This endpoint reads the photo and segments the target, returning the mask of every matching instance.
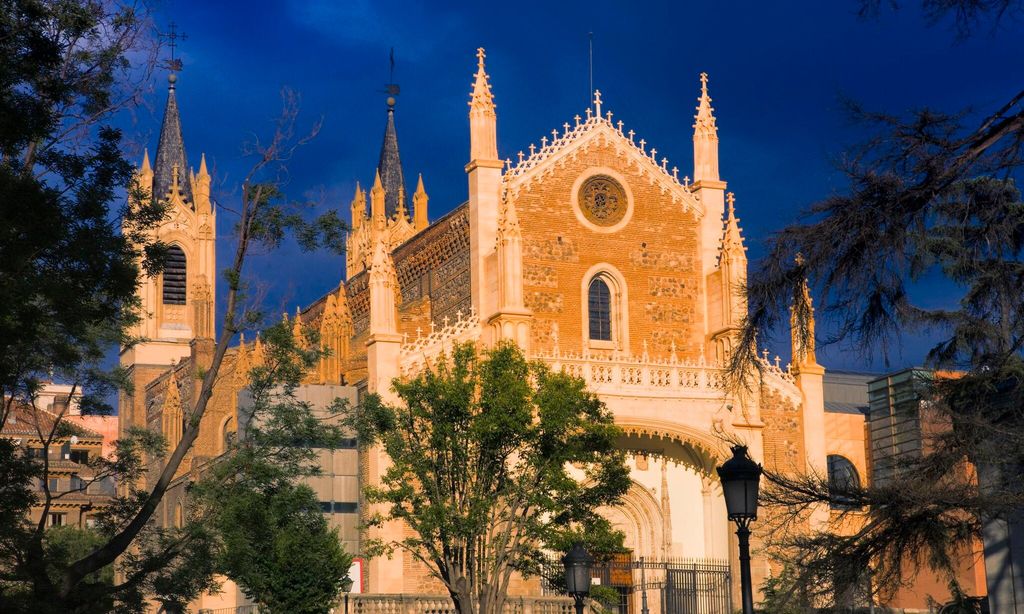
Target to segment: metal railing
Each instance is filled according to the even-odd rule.
[[[612,560],[597,564],[592,571],[597,584],[613,589],[619,596],[618,604],[604,604],[618,614],[732,614],[730,570],[727,561],[676,558],[660,559],[630,559],[627,554]],[[557,594],[565,590],[560,585],[561,564],[553,561],[541,572],[544,594]]]

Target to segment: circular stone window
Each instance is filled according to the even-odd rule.
[[[593,224],[604,227],[614,226],[623,220],[628,210],[628,201],[624,188],[614,179],[606,175],[595,175],[588,178],[579,189],[578,198],[580,208],[587,220]]]

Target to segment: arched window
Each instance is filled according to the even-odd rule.
[[[222,424],[221,433],[221,453],[227,452],[235,440],[236,436],[234,421],[234,417],[228,416]]]
[[[851,460],[839,455],[828,455],[827,462],[831,507],[837,509],[848,509],[857,507],[851,495],[862,485],[857,471]]]
[[[174,527],[181,528],[184,524],[184,512],[183,507],[180,501],[175,505],[174,518]]]
[[[605,280],[600,277],[595,277],[590,283],[588,291],[589,336],[590,340],[612,341],[612,321],[611,292]]]
[[[168,250],[163,276],[163,304],[182,305],[186,304],[186,290],[187,286],[186,265],[186,256],[183,250],[177,245],[171,245]]]

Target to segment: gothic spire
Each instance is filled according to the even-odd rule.
[[[483,48],[478,48],[477,53],[478,64],[472,91],[470,105],[472,111],[493,117],[495,108],[494,102],[488,75],[485,69],[485,52]]]
[[[708,73],[701,73],[701,95],[698,99],[697,113],[694,117],[694,183],[719,182],[718,147],[718,138],[716,122],[711,104],[711,99],[708,92]]]
[[[498,160],[496,141],[496,119],[494,99],[489,81],[489,77],[485,69],[485,53],[483,48],[478,48],[477,53],[478,64],[469,104],[470,108],[470,161],[481,160],[493,161]]]
[[[192,187],[187,178],[187,162],[175,92],[176,74],[172,72],[168,77],[168,96],[154,166],[153,196],[164,199],[171,188],[177,173],[177,184],[183,199],[188,205],[193,205]]]
[[[377,171],[380,177],[385,193],[385,215],[389,220],[395,215],[399,208],[399,200],[404,197],[404,179],[402,170],[394,118],[395,109],[393,96],[388,98],[387,121]]]
[[[701,95],[698,99],[698,104],[694,127],[696,133],[702,133],[713,136],[717,136],[717,129],[714,115],[713,114],[714,109],[711,105],[712,100],[709,95],[708,88],[708,73],[701,73],[700,77],[701,83]]]
[[[727,194],[727,214],[721,248],[722,254],[745,259],[745,249],[741,229],[739,226],[739,218],[736,217],[735,210],[735,195],[731,192]]]

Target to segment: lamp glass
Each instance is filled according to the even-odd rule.
[[[592,577],[592,567],[594,559],[581,544],[576,543],[563,558],[562,562],[565,567],[565,577],[567,592],[572,595],[585,595],[589,594]]]
[[[759,490],[759,482],[762,471],[760,466],[748,457],[746,446],[733,446],[733,457],[718,468],[729,518],[731,520],[756,520]]]

